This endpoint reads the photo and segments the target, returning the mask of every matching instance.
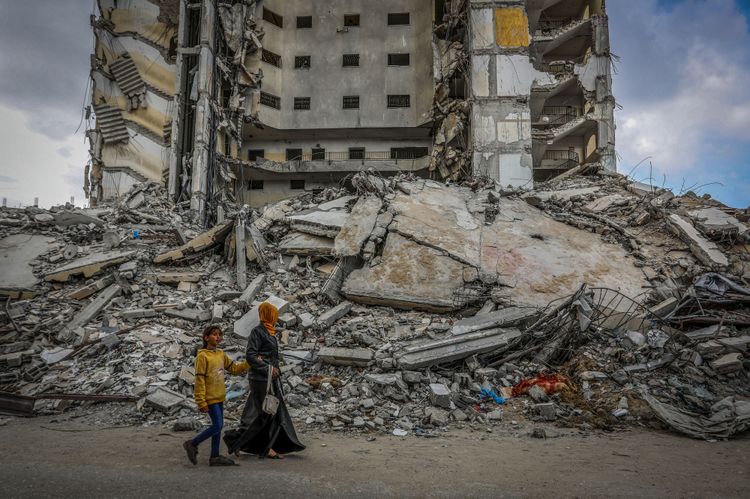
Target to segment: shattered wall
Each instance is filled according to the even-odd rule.
[[[91,17],[96,40],[95,51],[91,58],[91,105],[96,116],[96,126],[87,133],[90,143],[91,165],[87,170],[86,192],[93,206],[100,200],[121,196],[134,182],[146,180],[161,182],[170,152],[170,139],[175,81],[175,27],[157,4],[146,0],[132,0],[126,1],[98,0],[98,17]],[[161,2],[163,8],[174,9],[179,4],[178,0]]]
[[[504,186],[531,188],[534,180],[543,180],[584,163],[600,163],[608,170],[615,170],[613,100],[611,89],[611,68],[607,22],[602,3],[585,0],[531,0],[512,2],[473,1],[470,6],[472,126],[473,166],[475,174],[488,176]]]

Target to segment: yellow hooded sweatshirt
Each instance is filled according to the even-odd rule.
[[[225,370],[234,375],[242,374],[248,370],[250,365],[245,361],[235,363],[221,350],[200,349],[195,359],[195,376],[194,397],[198,408],[204,408],[209,405],[224,402],[226,396],[225,377]]]

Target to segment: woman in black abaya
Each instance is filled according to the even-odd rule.
[[[251,367],[249,373],[250,393],[244,409],[240,429],[225,432],[224,440],[230,453],[247,452],[263,457],[282,459],[284,454],[304,450],[305,446],[301,444],[295,432],[291,418],[285,405],[280,379],[278,342],[276,336],[275,324],[278,319],[278,309],[269,303],[265,302],[259,306],[259,316],[261,324],[253,329],[248,339],[246,358]],[[262,411],[263,404],[266,394],[269,371],[272,377],[273,394],[279,399],[279,405],[275,415],[272,416]]]

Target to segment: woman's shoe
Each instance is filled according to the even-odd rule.
[[[220,456],[212,457],[210,458],[209,463],[210,466],[233,466],[237,464],[231,459],[224,456],[218,455]]]

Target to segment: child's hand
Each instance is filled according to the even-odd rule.
[[[280,373],[279,369],[274,367],[272,372],[272,376],[275,378],[279,376],[280,374]]]
[[[208,407],[206,406],[204,407],[199,407],[200,412],[204,413],[208,413]]]

